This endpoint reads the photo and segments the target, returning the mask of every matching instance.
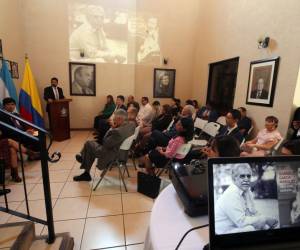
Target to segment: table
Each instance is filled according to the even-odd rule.
[[[208,223],[208,215],[192,218],[185,214],[183,206],[172,184],[171,184],[165,188],[155,201],[152,211],[149,225],[144,246],[144,250],[174,250],[180,240],[186,231],[194,227],[206,224]],[[207,227],[190,232],[186,237],[179,248],[180,249],[201,249],[209,242],[209,231]]]

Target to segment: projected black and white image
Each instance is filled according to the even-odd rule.
[[[131,64],[136,63],[160,63],[159,29],[158,24],[158,19],[151,14],[137,13],[135,0],[114,0],[84,1],[72,0],[69,5],[69,31],[70,61],[113,63]]]
[[[95,96],[96,94],[96,79],[95,64],[79,63],[70,62],[69,64],[69,68],[70,90],[70,95],[85,96]]]
[[[220,235],[225,234],[264,230],[279,228],[279,211],[278,198],[275,167],[270,164],[256,164],[241,163],[237,164],[214,165],[214,192],[215,232]]]
[[[154,69],[154,82],[153,93],[153,97],[158,98],[170,98],[174,97],[175,86],[175,82],[176,70],[174,69]]]

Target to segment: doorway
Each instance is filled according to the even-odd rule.
[[[209,78],[208,83],[207,98],[206,103],[210,103],[217,112],[221,115],[226,115],[227,111],[233,108],[235,93],[237,74],[238,70],[239,57],[234,58],[213,63],[209,64]]]

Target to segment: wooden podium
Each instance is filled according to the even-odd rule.
[[[70,138],[70,123],[69,106],[69,102],[73,101],[71,100],[73,99],[58,99],[60,100],[55,100],[50,103],[48,103],[49,107],[50,123],[51,133],[53,137],[53,140],[58,141],[62,141]]]

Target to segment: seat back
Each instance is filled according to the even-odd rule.
[[[220,124],[213,122],[208,122],[205,126],[203,130],[203,132],[209,135],[209,136],[214,137],[217,135],[219,130],[221,126]]]
[[[199,129],[203,130],[205,126],[208,122],[208,121],[197,117],[195,120],[194,125],[194,127]]]
[[[137,126],[135,129],[134,136],[134,140],[136,140],[139,134],[140,128],[140,126]]]
[[[174,122],[174,119],[173,119],[168,126],[167,129],[168,130],[171,128]]]
[[[131,147],[135,137],[135,134],[132,135],[124,140],[120,147],[120,150],[128,151]]]
[[[224,116],[220,116],[217,120],[216,122],[224,126],[226,126],[226,117]]]

